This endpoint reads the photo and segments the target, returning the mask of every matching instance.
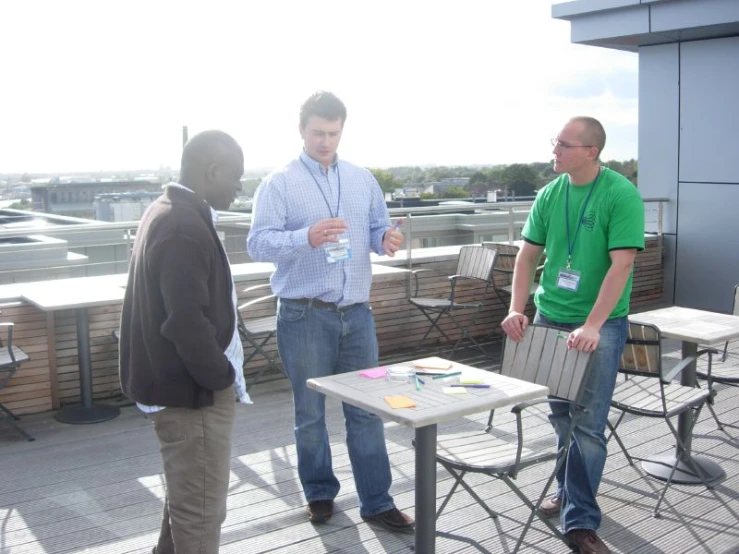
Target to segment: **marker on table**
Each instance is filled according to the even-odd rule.
[[[452,384],[449,386],[454,387],[475,388],[490,388],[490,384]]]
[[[456,371],[458,372],[453,372],[435,375],[431,378],[433,379],[437,379],[454,376],[459,375],[461,375],[462,371]]]

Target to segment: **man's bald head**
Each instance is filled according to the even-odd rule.
[[[601,123],[596,118],[585,116],[578,116],[572,118],[569,122],[578,123],[581,125],[582,129],[580,133],[580,138],[583,144],[593,146],[598,149],[598,157],[599,159],[606,143],[606,133]]]
[[[189,188],[208,202],[214,209],[227,210],[236,195],[241,188],[240,181],[244,168],[244,159],[243,152],[238,144],[231,136],[224,132],[216,130],[210,130],[199,133],[187,142],[183,149],[180,173],[180,183]]]

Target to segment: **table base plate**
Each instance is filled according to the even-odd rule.
[[[675,460],[675,453],[664,454],[653,456],[642,462],[642,467],[645,472],[656,479],[666,481],[669,477],[670,472]],[[692,456],[693,461],[698,465],[706,477],[707,482],[710,484],[722,480],[725,476],[725,474],[718,464],[704,457]],[[702,484],[700,477],[696,475],[691,466],[682,461],[678,465],[673,478],[672,482],[683,484]]]
[[[56,412],[55,416],[58,421],[70,424],[90,424],[102,422],[113,419],[121,413],[118,407],[101,404],[96,404],[89,407],[85,407],[81,405],[73,405],[65,406]]]

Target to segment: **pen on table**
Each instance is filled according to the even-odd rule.
[[[416,391],[420,391],[421,389],[421,385],[424,384],[424,381],[420,378],[417,376],[415,376],[415,385]]]
[[[474,388],[490,388],[490,384],[452,384],[451,387],[455,387]]]
[[[442,374],[435,375],[431,378],[436,379],[448,377],[459,375],[461,374],[461,370],[457,372],[453,372]]]

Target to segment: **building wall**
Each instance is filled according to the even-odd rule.
[[[644,196],[665,196],[669,198],[664,217],[665,243],[665,300],[684,306],[720,311],[730,311],[733,298],[733,288],[739,281],[739,251],[735,237],[739,235],[739,167],[736,162],[739,147],[739,37],[722,38],[644,47],[639,49],[639,120],[639,185]]]

